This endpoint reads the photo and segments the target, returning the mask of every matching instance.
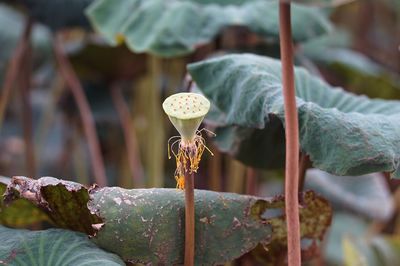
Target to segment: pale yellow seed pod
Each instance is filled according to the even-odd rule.
[[[169,96],[163,103],[163,108],[165,112],[174,126],[180,134],[184,143],[193,141],[195,137],[197,130],[205,116],[208,112],[210,108],[210,102],[203,95],[195,93],[179,93]]]

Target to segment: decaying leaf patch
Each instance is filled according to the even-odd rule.
[[[83,232],[89,234],[94,234],[96,230],[91,225],[101,223],[101,219],[96,215],[90,212],[86,205],[89,200],[88,188],[78,183],[58,179],[51,177],[45,177],[35,180],[26,177],[18,176],[14,176],[11,180],[4,195],[4,202],[8,204],[17,199],[24,198],[32,202],[46,213],[54,224],[62,228]]]
[[[14,201],[10,204],[5,204],[2,197],[0,197],[0,224],[8,227],[19,228],[25,228],[49,220],[47,215],[41,210],[36,207],[33,203],[26,199],[20,198]],[[0,196],[6,191],[7,186],[11,183],[11,179],[6,177],[0,177]]]

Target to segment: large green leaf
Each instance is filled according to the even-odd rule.
[[[210,42],[223,28],[230,26],[245,26],[262,37],[277,41],[279,32],[278,21],[278,1],[256,0],[249,1],[227,0],[211,1],[189,0],[120,0],[117,5],[114,1],[104,0],[97,0],[87,10],[87,14],[95,29],[101,33],[110,43],[115,45],[124,38],[128,46],[135,52],[147,52],[168,57],[186,54],[194,51],[197,46]],[[292,6],[293,36],[296,41],[301,41],[309,39],[329,31],[331,27],[325,16],[318,9],[296,5]]]
[[[0,250],[0,265],[13,265],[17,266],[30,265],[40,265],[38,266],[51,265],[63,266],[72,265],[77,266],[82,265],[91,266],[105,265],[103,266],[124,265],[126,264],[116,255],[104,251],[99,248],[88,239],[86,235],[80,233],[59,229],[53,229],[41,231],[15,230],[0,226],[0,237],[1,241]]]
[[[82,206],[77,206],[79,212],[83,208],[97,215],[102,221],[90,222],[86,219],[82,219],[83,225],[75,229],[91,227],[97,230],[92,239],[98,246],[119,255],[126,261],[133,262],[170,265],[183,263],[184,237],[184,192],[176,189],[135,189],[129,190],[116,187],[108,188],[95,188],[83,191],[92,199],[88,202],[82,202]],[[282,248],[286,248],[286,228],[285,219],[283,214],[284,202],[283,196],[270,199],[227,193],[222,193],[200,190],[195,190],[196,263],[200,265],[211,265],[220,264],[234,259],[250,251],[259,245],[268,247],[272,245],[278,245]],[[40,207],[46,209],[50,206],[60,206],[59,208],[50,208],[50,216],[61,218],[54,221],[64,226],[63,216],[69,221],[70,213],[74,213],[74,207],[62,211],[60,204],[65,202],[68,194],[74,195],[71,189],[62,190],[65,197],[54,197],[62,186],[69,187],[75,187],[76,183],[64,181],[57,181],[58,186],[53,185],[56,179],[43,178],[35,180],[19,177],[15,177],[6,190],[14,195],[17,191],[21,197],[27,197]],[[302,206],[300,213],[302,222],[301,227],[302,237],[316,241],[322,238],[331,221],[331,209],[327,201],[310,191],[300,195]]]
[[[363,215],[370,218],[382,220],[386,220],[391,219],[394,211],[394,202],[390,191],[386,181],[384,179],[383,175],[377,173],[360,176],[334,176],[320,170],[314,169],[307,170],[305,188],[314,190],[328,199],[335,209],[347,209]]]
[[[400,101],[371,100],[364,96],[357,96],[346,92],[339,88],[333,88],[320,79],[311,75],[302,68],[295,68],[295,78],[301,149],[308,154],[315,167],[337,175],[359,175],[380,171],[393,172],[393,177],[400,178],[400,173]],[[284,119],[283,99],[281,77],[281,64],[279,60],[253,55],[245,54],[224,56],[189,65],[188,69],[201,91],[216,107],[219,112],[219,119],[213,123],[221,127],[239,128],[249,133],[259,130],[269,131],[269,128],[277,128],[273,123],[282,123]],[[243,158],[247,154],[237,154],[241,151],[242,143],[251,143],[252,150],[246,150],[254,160],[245,163],[261,167],[267,166],[265,155],[283,151],[276,149],[282,147],[281,143],[273,143],[268,147],[257,148],[257,143],[263,138],[253,139],[231,134],[232,141],[217,136],[217,144],[229,142],[229,152],[239,158]],[[284,133],[278,131],[274,135],[280,134]],[[279,119],[270,119],[275,116]]]

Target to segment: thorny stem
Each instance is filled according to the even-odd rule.
[[[297,114],[294,81],[293,58],[293,47],[291,33],[290,3],[284,0],[280,0],[279,9],[280,41],[280,45],[282,65],[283,93],[284,97],[285,123],[286,153],[285,176],[285,209],[287,225],[288,261],[288,266],[301,266],[300,228],[299,215],[298,185],[299,171],[299,159],[298,161],[299,147],[298,116]]]
[[[16,80],[18,73],[19,72],[24,59],[24,55],[27,48],[29,44],[29,39],[31,35],[32,26],[33,22],[29,19],[28,19],[23,33],[19,41],[11,59],[6,73],[5,78],[4,85],[1,91],[0,106],[0,129],[5,115],[5,111],[12,91],[13,85]]]
[[[107,185],[104,163],[101,152],[99,141],[96,132],[95,123],[87,100],[85,96],[84,91],[80,83],[78,78],[66,56],[63,50],[60,36],[56,36],[53,42],[53,47],[56,59],[58,63],[59,70],[61,75],[64,79],[73,96],[74,97],[78,107],[87,141],[95,180],[98,185],[102,187]]]
[[[32,106],[30,99],[30,92],[32,64],[32,48],[30,44],[30,37],[32,29],[33,22],[31,18],[28,18],[24,36],[26,39],[25,48],[22,54],[22,62],[19,83],[21,96],[22,114],[23,131],[25,146],[25,155],[26,167],[28,175],[33,179],[36,175],[36,171],[35,158],[33,136]]]
[[[185,249],[184,266],[194,266],[195,239],[195,222],[194,199],[194,173],[189,173],[188,170],[185,174],[185,233]]]
[[[133,177],[135,187],[144,187],[145,184],[144,179],[144,173],[142,163],[141,163],[136,131],[135,132],[134,126],[131,119],[129,109],[124,99],[120,88],[114,83],[111,88],[111,93],[112,99],[120,120],[126,145],[129,166]]]

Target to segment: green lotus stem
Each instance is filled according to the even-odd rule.
[[[172,137],[169,141],[176,139],[170,146],[168,142],[168,155],[171,159],[171,152],[175,156],[177,166],[175,174],[175,178],[177,182],[177,188],[185,190],[185,247],[184,266],[190,266],[194,265],[195,244],[195,228],[194,189],[194,175],[197,171],[204,149],[209,149],[205,146],[205,142],[198,129],[205,116],[208,112],[210,108],[210,103],[203,95],[192,93],[179,93],[171,96],[166,99],[163,104],[163,108],[172,123],[179,133],[181,137]],[[176,153],[174,150],[174,145],[178,142],[178,149]]]
[[[301,261],[300,230],[298,193],[299,181],[299,142],[298,117],[296,103],[294,80],[293,57],[293,47],[291,29],[291,23],[290,2],[286,0],[280,0],[279,9],[280,45],[282,68],[282,73],[285,119],[286,156],[285,171],[285,209],[287,225],[288,261],[288,266],[301,266]]]

